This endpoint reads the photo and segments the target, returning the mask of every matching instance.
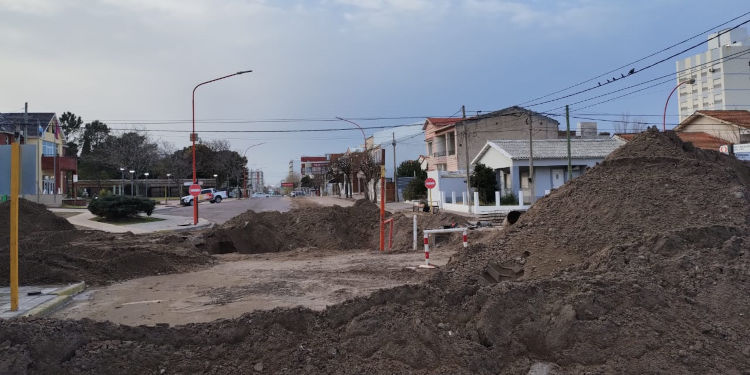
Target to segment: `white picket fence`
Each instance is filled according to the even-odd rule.
[[[512,211],[524,211],[529,209],[530,205],[524,205],[522,191],[518,192],[519,205],[500,205],[500,191],[495,191],[495,205],[489,205],[483,206],[479,204],[478,192],[473,192],[473,200],[474,204],[471,206],[461,203],[446,203],[446,199],[444,191],[440,193],[439,205],[441,210],[454,212],[478,214],[489,213],[506,213]],[[462,202],[466,202],[466,192],[462,192]],[[451,202],[456,202],[456,197],[455,193],[452,193]]]

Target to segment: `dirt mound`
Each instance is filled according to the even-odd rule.
[[[211,253],[226,253],[230,252],[253,253],[275,252],[305,247],[313,247],[331,249],[354,249],[377,248],[377,228],[379,221],[379,209],[374,203],[364,200],[360,200],[350,207],[310,207],[295,209],[285,213],[275,212],[257,212],[249,211],[234,218],[206,233],[205,246]]]
[[[212,263],[212,257],[194,247],[189,235],[160,234],[144,235],[135,235],[131,233],[117,234],[95,231],[67,230],[69,231],[48,231],[29,234],[19,238],[19,280],[21,284],[32,285],[84,281],[88,284],[97,285],[138,277],[187,271],[200,265]],[[0,262],[0,285],[9,285],[9,262]],[[0,258],[7,259],[9,255],[9,243],[0,243]]]
[[[538,202],[518,223],[490,245],[473,245],[424,285],[398,287],[336,305],[318,313],[303,309],[284,309],[248,314],[236,319],[174,327],[127,327],[89,321],[21,320],[0,322],[0,372],[135,373],[246,373],[250,372],[352,374],[364,373],[523,374],[533,369],[538,373],[685,373],[738,374],[750,372],[750,299],[746,298],[750,285],[750,186],[746,181],[748,170],[727,157],[692,149],[668,134],[648,133],[633,140],[600,165]]]
[[[318,206],[299,208],[283,213],[274,211],[257,213],[252,211],[248,211],[209,231],[205,237],[205,248],[212,253],[227,253],[231,252],[252,253],[276,252],[302,248],[317,248],[338,250],[359,249],[374,249],[379,247],[379,207],[371,202],[363,199],[355,202],[354,206],[346,207],[337,206],[325,207]],[[412,214],[407,214],[386,212],[386,218],[394,217],[393,251],[412,250],[413,234]],[[467,218],[458,215],[442,213],[438,215],[418,213],[418,242],[422,245],[422,230],[440,228],[451,225],[464,226]],[[454,234],[437,237],[438,243],[459,243],[461,234]],[[389,230],[386,226],[386,242]]]
[[[191,234],[177,235],[156,234],[152,235],[114,234],[96,231],[78,231],[65,219],[57,216],[42,205],[19,199],[19,282],[23,285],[85,281],[94,285],[137,277],[166,273],[182,272],[202,264],[210,263],[212,258],[192,245]],[[8,232],[10,203],[4,202],[0,207],[0,225],[3,229],[0,233],[0,259],[9,259],[9,236]],[[9,285],[9,263],[3,260],[0,264],[0,285]]]
[[[21,198],[19,201],[19,236],[42,231],[53,231],[70,230],[75,229],[73,225],[63,218],[58,216],[51,212],[43,205],[32,202]],[[10,224],[10,202],[0,203],[0,227],[5,229],[0,232],[0,237],[7,238],[9,235],[7,229]]]

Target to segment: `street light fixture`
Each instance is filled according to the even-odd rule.
[[[367,149],[367,138],[365,133],[363,129],[360,125],[355,122],[337,116],[336,119],[350,123],[356,126],[362,133],[364,142],[363,145],[363,146],[366,152]]]
[[[684,84],[695,84],[696,80],[695,78],[690,78],[692,79],[682,81],[676,86],[673,89],[670,93],[665,104],[663,116],[663,131],[666,131],[666,113],[669,101],[672,95],[678,88]]]
[[[131,197],[134,196],[134,176],[135,170],[129,170],[129,172],[131,176]]]
[[[192,144],[192,164],[193,180],[193,184],[197,184],[196,157],[196,150],[195,143],[197,138],[197,134],[195,131],[195,92],[197,88],[203,85],[220,80],[234,76],[252,72],[252,70],[248,70],[246,71],[241,71],[228,75],[207,81],[200,83],[193,88],[192,95],[192,132],[190,137]],[[198,225],[198,200],[194,198],[193,202],[194,212],[194,225]]]

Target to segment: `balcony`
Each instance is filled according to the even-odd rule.
[[[434,152],[432,155],[432,157],[437,158],[439,157],[443,157],[447,155],[446,151],[440,151],[438,152]]]
[[[43,170],[52,170],[57,163],[57,170],[68,171],[77,171],[77,157],[66,157],[60,156],[56,157],[52,156],[42,156],[41,165]]]

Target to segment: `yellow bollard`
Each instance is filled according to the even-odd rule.
[[[16,142],[11,145],[11,170],[10,203],[10,276],[11,298],[11,311],[17,311],[19,302],[18,287],[19,287],[18,272],[18,221],[19,209],[20,171],[20,144]]]

